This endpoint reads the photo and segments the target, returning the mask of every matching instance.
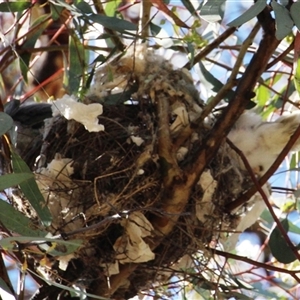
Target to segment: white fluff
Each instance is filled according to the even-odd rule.
[[[102,114],[103,110],[103,106],[98,103],[86,104],[76,101],[75,96],[64,95],[62,98],[52,102],[52,112],[54,117],[58,115],[62,115],[68,120],[72,119],[84,125],[86,129],[90,132],[98,132],[104,130],[104,126],[98,123],[98,116]]]
[[[295,113],[279,117],[275,122],[264,122],[259,115],[251,112],[245,112],[239,119],[229,134],[228,137],[235,146],[241,150],[247,159],[254,172],[261,175],[265,173],[272,164],[288,142],[300,123],[300,113]],[[297,149],[300,146],[298,141],[291,150]],[[241,161],[241,167],[245,168],[243,163]]]

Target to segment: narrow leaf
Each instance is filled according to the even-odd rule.
[[[0,191],[2,191],[7,188],[18,185],[27,180],[34,177],[32,173],[19,173],[15,174],[8,174],[0,176]]]
[[[5,281],[1,278],[0,279],[0,289],[4,290],[6,292],[12,296],[12,300],[14,297],[14,295],[13,295],[11,290],[10,289],[7,285]]]
[[[13,125],[13,119],[7,114],[3,112],[0,112],[0,136],[1,136],[7,132]]]
[[[77,36],[73,35],[70,36],[69,53],[70,56],[69,63],[70,61],[68,81],[68,89],[70,94],[75,94],[78,92],[82,76],[84,75],[85,65],[85,59],[84,54],[85,56],[84,48]]]
[[[40,191],[34,178],[31,178],[19,184],[20,187],[25,196],[28,200],[45,226],[49,226],[51,222],[52,218],[49,210],[46,204],[43,196]],[[18,154],[11,149],[12,161],[13,169],[15,173],[31,173],[30,169],[26,164],[20,157]]]
[[[81,1],[82,2],[77,2],[79,3],[75,4],[75,8],[76,7],[85,14],[89,14],[94,12],[93,11],[91,7],[87,2]]]
[[[42,249],[44,244],[45,245],[50,242],[52,245],[47,253],[53,256],[58,256],[67,255],[74,252],[75,251],[80,247],[82,246],[83,242],[83,241],[78,239],[76,240],[64,240],[49,238],[41,236],[13,236],[15,237],[10,237],[1,239],[0,242],[0,246],[5,249],[8,250],[13,250],[14,246],[14,242],[17,242],[21,244],[30,242],[32,243],[37,242],[35,243],[39,245]],[[53,250],[55,249],[55,244],[59,246],[64,246],[64,251]],[[52,250],[52,246],[54,246],[53,248]]]
[[[42,237],[46,235],[46,233],[42,231],[35,229],[35,227],[31,221],[31,220],[15,209],[14,208],[13,206],[2,200],[0,200],[0,220],[3,225],[9,230],[20,235],[24,236]]]
[[[14,2],[6,2],[0,3],[0,12],[21,12],[30,7],[31,6],[31,2],[25,1],[16,1]]]
[[[27,75],[29,68],[29,64],[31,56],[31,54],[27,52],[24,52],[20,55],[19,60],[19,64],[22,76],[25,82],[29,81],[28,80],[28,75]]]
[[[90,299],[96,299],[105,300],[109,300],[108,298],[99,296],[92,294],[83,292],[82,289],[74,288],[69,287],[64,284],[61,284],[56,282],[52,280],[48,280],[44,277],[40,276],[36,273],[32,272],[29,268],[28,271],[34,274],[34,276],[38,277],[39,278],[48,284],[48,285],[60,288],[60,289],[68,291],[71,293],[75,293],[76,295],[80,295],[81,299],[87,299],[87,297],[90,297]]]
[[[240,26],[250,20],[257,16],[259,13],[263,11],[267,4],[265,0],[259,0],[253,4],[251,7],[240,16],[235,19],[229,23],[227,25],[231,27],[236,27]]]
[[[138,26],[128,21],[120,19],[116,17],[110,17],[102,15],[94,14],[92,14],[87,17],[87,18],[92,21],[100,24],[106,28],[120,32],[123,32],[127,30],[131,30],[136,31]]]
[[[200,17],[209,22],[217,22],[222,20],[224,15],[225,5],[226,0],[208,0],[202,7],[200,11]]]
[[[183,0],[181,1],[182,3],[189,12],[193,15],[198,16],[196,12],[196,10],[190,0]]]
[[[201,83],[207,88],[205,89],[211,90],[217,93],[223,86],[223,83],[220,81],[209,72],[202,63],[203,62],[199,62],[200,69],[201,73]],[[229,100],[233,97],[233,91],[229,91],[227,95],[223,98],[228,101]]]
[[[53,20],[55,21],[59,19],[62,13],[62,11],[65,9],[61,6],[59,6],[52,3],[50,3],[51,15]]]
[[[299,96],[300,96],[300,34],[299,30],[296,34],[294,42],[294,62],[293,66],[294,80],[294,84]],[[300,6],[299,9],[300,11]],[[298,19],[300,19],[299,17]],[[300,17],[300,14],[299,15]]]
[[[50,17],[46,14],[41,16],[37,19],[34,22],[30,27],[26,36],[26,41],[23,43],[22,48],[23,49],[27,47],[30,48],[34,48],[35,45],[37,40],[41,35],[42,34],[49,24],[50,23],[45,20]]]
[[[300,32],[300,2],[298,1],[299,2],[295,2],[291,5],[290,12],[291,16],[295,24],[295,25],[298,29]]]
[[[294,26],[294,23],[288,10],[283,6],[272,0],[271,5],[275,14],[276,31],[276,35],[275,33],[277,39],[280,40],[284,38],[292,31],[292,27]]]
[[[299,96],[300,94],[300,56],[294,64],[294,80],[295,88],[297,91]]]
[[[26,35],[26,39],[25,41],[21,47],[23,51],[22,51],[19,59],[19,63],[22,75],[26,83],[28,79],[28,78],[27,74],[29,69],[29,63],[31,58],[31,54],[25,50],[27,49],[25,48],[34,48],[35,45],[37,40],[41,35],[45,29],[48,25],[48,22],[45,22],[47,15],[43,15],[34,22],[28,32],[30,32]]]

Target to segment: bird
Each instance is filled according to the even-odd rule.
[[[260,176],[264,174],[274,162],[300,124],[300,113],[296,112],[280,116],[277,120],[268,122],[264,121],[261,116],[251,111],[245,111],[240,117],[234,125],[227,137],[240,151],[242,151],[250,166],[255,174]],[[293,151],[300,149],[300,140],[299,138],[290,150]],[[239,164],[241,168],[245,170],[247,168],[239,157]]]

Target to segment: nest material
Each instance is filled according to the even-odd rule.
[[[102,132],[90,133],[80,124],[57,117],[51,120],[49,132],[45,135],[41,153],[49,163],[55,158],[59,160],[66,158],[72,167],[72,174],[67,178],[67,182],[56,176],[48,186],[48,195],[45,195],[54,219],[51,230],[54,233],[64,233],[85,240],[85,245],[76,255],[76,259],[61,276],[71,282],[84,278],[93,284],[101,282],[105,285],[107,276],[111,275],[113,265],[130,261],[130,254],[125,246],[131,243],[125,222],[137,223],[129,218],[135,212],[147,217],[144,224],[153,223],[156,217],[164,214],[162,201],[165,197],[164,162],[160,156],[160,145],[157,137],[159,133],[161,116],[157,111],[161,101],[169,101],[165,113],[173,146],[172,153],[180,169],[189,170],[201,148],[201,141],[210,129],[207,125],[197,122],[201,113],[203,105],[199,98],[198,93],[187,70],[174,70],[173,66],[162,58],[149,51],[142,50],[138,53],[130,53],[110,63],[97,72],[95,82],[87,96],[86,102],[99,102],[104,104],[103,114],[99,117],[99,121],[106,129]],[[154,228],[148,227],[148,233],[140,238],[154,254],[154,258],[141,264],[141,269],[132,274],[126,290],[131,291],[130,296],[157,279],[157,269],[169,268],[186,254],[192,254],[210,243],[214,238],[218,238],[222,230],[234,230],[238,217],[225,212],[224,207],[241,193],[248,184],[232,155],[228,145],[224,144],[207,170],[192,189],[188,203],[172,232],[161,240],[158,246],[153,247]],[[187,127],[192,128],[192,133],[183,139],[182,134]],[[115,244],[123,240],[127,240],[122,248],[116,249]],[[79,230],[96,224],[103,224],[90,230]],[[74,272],[74,266],[79,266],[85,272]],[[120,254],[129,258],[123,262],[120,258]],[[95,283],[87,274],[99,279]],[[48,200],[51,192],[53,200]],[[64,171],[58,170],[57,175]]]

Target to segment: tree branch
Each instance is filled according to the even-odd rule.
[[[226,30],[218,37],[211,43],[208,45],[200,52],[194,57],[193,64],[191,64],[191,62],[186,63],[184,67],[185,68],[190,70],[193,66],[194,65],[204,58],[212,51],[215,49],[225,40],[232,34],[235,32],[236,28],[237,27],[231,27]]]

